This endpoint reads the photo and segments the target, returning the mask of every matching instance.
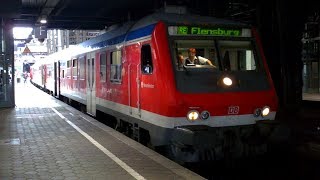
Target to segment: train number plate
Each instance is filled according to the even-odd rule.
[[[229,106],[228,109],[228,114],[238,114],[239,112],[239,106]]]

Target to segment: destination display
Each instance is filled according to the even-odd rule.
[[[170,35],[197,35],[216,36],[229,36],[234,37],[247,36],[249,35],[244,35],[243,30],[248,31],[250,30],[248,29],[233,28],[215,27],[211,27],[191,26],[169,26],[168,29]]]

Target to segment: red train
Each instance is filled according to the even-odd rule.
[[[79,103],[87,113],[95,116],[98,111],[111,115],[115,119],[109,118],[114,127],[141,142],[156,147],[161,147],[169,151],[172,157],[184,162],[193,162],[211,159],[221,159],[227,154],[237,157],[261,148],[261,140],[268,135],[266,125],[270,120],[274,120],[278,106],[277,97],[258,35],[254,28],[241,23],[226,20],[181,13],[183,9],[174,7],[179,13],[163,11],[152,14],[136,22],[129,22],[118,26],[95,38],[91,39],[76,46],[51,55],[44,61],[36,63],[33,67],[33,77],[32,82],[46,91],[68,102]],[[187,58],[189,48],[194,48],[197,52],[197,56],[205,57],[211,61],[214,66],[205,63],[201,64],[187,64],[178,60],[176,55],[181,54]]]

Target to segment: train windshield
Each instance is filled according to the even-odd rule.
[[[235,81],[240,83],[232,88],[228,88],[227,91],[238,91],[263,90],[269,87],[262,61],[251,38],[214,38],[210,37],[194,38],[179,37],[172,40],[174,61],[176,72],[177,88],[184,92],[200,92],[225,91],[226,89],[221,89],[217,84],[222,75],[226,74],[235,77]]]
[[[199,69],[204,71],[208,71],[207,68],[211,68],[216,71],[248,71],[257,70],[257,64],[255,55],[250,41],[242,41],[220,40],[177,40],[173,43],[175,44],[176,60],[176,66],[177,70],[186,71],[190,70]]]

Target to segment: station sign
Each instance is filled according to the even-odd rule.
[[[46,39],[47,37],[47,31],[46,27],[42,26],[38,26],[40,27],[36,27],[35,26],[34,31],[35,38],[42,39]]]

